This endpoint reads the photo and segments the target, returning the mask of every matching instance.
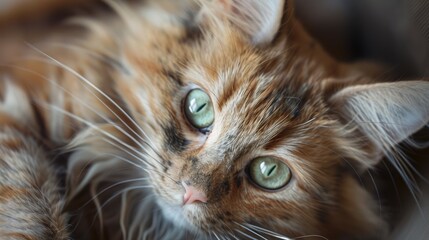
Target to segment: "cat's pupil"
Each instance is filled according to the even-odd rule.
[[[272,166],[269,170],[267,174],[268,177],[270,177],[273,172],[274,170],[275,172],[276,166],[275,164],[274,166]]]
[[[205,103],[199,107],[196,112],[200,112],[207,104]]]

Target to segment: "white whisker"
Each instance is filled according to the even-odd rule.
[[[126,192],[132,191],[134,190],[149,189],[153,188],[153,186],[147,185],[144,185],[140,186],[133,186],[125,188],[121,190],[120,191],[109,198],[101,205],[101,208],[103,208],[110,203],[113,199]]]
[[[110,189],[114,188],[115,187],[123,184],[136,182],[140,181],[144,181],[148,179],[147,177],[145,178],[138,178],[126,180],[121,181],[113,184],[96,193],[91,199],[86,202],[87,203],[82,204],[82,208],[89,204],[89,203],[97,198],[102,194]]]
[[[153,172],[157,173],[161,176],[163,176],[171,180],[176,183],[178,183],[180,182],[174,179],[168,175],[161,172],[157,169],[156,168],[148,169],[143,168],[142,166],[136,165],[139,168],[147,173],[154,173]],[[134,165],[136,163],[133,163],[127,159],[121,156],[120,156],[113,154],[107,154],[115,157],[126,162]],[[154,167],[150,165],[149,165],[149,167]],[[150,172],[149,171],[150,169]]]
[[[74,95],[69,91],[60,85],[56,82],[47,78],[44,76],[34,71],[29,70],[18,66],[10,65],[2,65],[2,66],[14,68],[34,74],[49,82],[57,87],[70,96],[75,100],[82,104],[85,107],[93,112],[98,116],[100,117],[108,123],[109,123],[118,130],[129,138],[140,147],[144,150],[144,146],[138,141],[123,129],[102,114],[100,113],[90,106]],[[161,158],[160,156],[150,143],[146,141],[142,138],[139,138],[143,141],[141,142],[148,144],[148,148],[149,147]],[[156,159],[152,157],[153,161],[154,160],[164,167],[166,167]],[[109,107],[109,109],[113,114],[113,112]],[[98,100],[102,101],[101,99],[97,98]]]
[[[264,240],[269,240],[266,238],[254,231],[249,227],[247,227],[242,224],[236,223],[237,224],[241,227],[247,230],[257,236],[263,239]]]
[[[41,105],[46,106],[52,110],[55,110],[60,112],[65,115],[70,117],[88,126],[104,135],[113,140],[119,143],[128,149],[131,150],[139,155],[143,157],[145,156],[139,151],[130,145],[124,142],[117,137],[110,133],[103,130],[98,126],[70,112],[51,104],[42,102],[37,102]],[[136,156],[134,156],[138,159],[141,159]],[[117,145],[113,144],[114,146],[118,147]],[[147,164],[149,163],[145,162],[143,162]]]
[[[135,121],[124,109],[119,106],[119,104],[91,82],[84,77],[75,70],[47,54],[39,49],[33,45],[29,44],[26,44],[32,49],[46,57],[52,61],[56,64],[74,75],[92,88],[99,93],[104,97],[117,108],[120,112],[126,116],[128,120],[130,120],[133,124],[141,133],[147,137],[148,141],[151,141],[149,137],[147,136],[143,130]],[[133,129],[123,122],[123,124],[127,126],[133,133],[140,137],[140,135],[136,133]],[[117,118],[122,122],[123,121],[121,118]]]
[[[235,231],[250,239],[254,240],[258,240],[257,239],[241,231],[237,229]]]

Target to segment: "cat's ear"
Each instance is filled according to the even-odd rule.
[[[429,123],[429,82],[421,81],[408,81],[406,82],[382,83],[362,85],[347,87],[334,94],[330,99],[331,105],[338,111],[342,118],[358,127],[359,131],[371,142],[378,156],[387,152],[395,145],[404,140],[424,126]],[[379,157],[370,162],[365,164],[375,164],[379,159]]]
[[[291,4],[289,0],[212,0],[209,5],[205,5],[206,9],[213,15],[225,17],[234,25],[243,32],[243,34],[247,35],[253,43],[258,45],[269,43],[273,40],[280,28],[285,8],[286,8],[285,4]]]

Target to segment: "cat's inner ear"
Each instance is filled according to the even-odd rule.
[[[250,38],[253,43],[257,45],[270,43],[276,35],[280,27],[283,15],[283,12],[286,0],[212,0],[210,4],[205,7],[215,9],[214,15],[222,15],[225,17],[234,25]]]
[[[390,150],[394,145],[404,140],[424,126],[429,123],[429,82],[421,81],[409,81],[405,82],[383,83],[353,86],[344,88],[335,94],[330,98],[330,102],[333,106],[345,120],[353,123],[360,130],[379,152],[384,154]],[[374,159],[375,163],[380,159]]]

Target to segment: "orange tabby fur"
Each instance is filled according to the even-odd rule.
[[[309,235],[337,239],[344,237],[382,238],[388,227],[376,210],[371,196],[357,182],[355,173],[376,165],[382,153],[390,151],[389,147],[404,139],[403,135],[380,146],[359,122],[347,115],[356,104],[347,100],[366,86],[387,92],[406,85],[364,85],[385,81],[374,78],[379,71],[366,72],[358,66],[342,64],[329,57],[293,17],[293,2],[286,1],[280,21],[265,38],[255,37],[253,31],[243,27],[233,14],[241,14],[234,1],[201,1],[202,6],[185,1],[170,5],[165,1],[149,1],[130,8],[116,2],[110,3],[115,13],[102,13],[94,19],[82,18],[75,19],[79,26],[66,26],[58,35],[55,31],[34,41],[35,47],[18,44],[24,53],[17,56],[3,55],[2,81],[3,101],[7,102],[8,91],[25,91],[25,97],[13,100],[27,107],[25,111],[15,111],[5,103],[1,113],[2,133],[12,138],[2,142],[6,155],[22,151],[31,155],[35,163],[52,168],[67,164],[66,194],[54,207],[66,204],[65,213],[54,212],[49,224],[43,225],[46,231],[9,232],[12,228],[0,227],[0,234],[31,239],[47,239],[50,233],[59,232],[57,239],[66,239],[66,222],[69,218],[80,239],[140,239],[144,236],[154,239],[184,239],[187,233],[213,237],[219,235],[242,238],[259,234],[270,237],[266,232],[246,229],[250,223],[291,238]],[[243,171],[249,161],[258,156],[277,156],[291,168],[293,179],[282,191],[267,192],[253,186]],[[216,117],[210,135],[201,134],[189,125],[182,111],[182,100],[195,85],[205,90],[213,100]],[[208,203],[180,207],[183,188],[179,181],[188,181],[207,193]],[[0,178],[0,195],[3,202],[12,203],[22,193],[4,179]],[[427,123],[429,114],[420,103],[429,99],[416,94],[416,99],[407,96],[413,104],[420,104],[414,111],[423,111],[422,121],[405,134],[409,135]],[[51,170],[49,178],[34,183],[34,189],[57,182],[56,170]],[[32,153],[41,152],[50,157],[59,147],[62,153],[53,163]],[[414,81],[409,85],[422,88],[423,93],[428,93],[428,82]],[[20,157],[13,157],[8,161],[0,160],[1,164],[8,166],[20,161]],[[56,199],[62,192],[52,187]],[[159,226],[159,231],[151,231],[153,223]],[[30,150],[21,142],[32,142]],[[265,5],[252,0],[249,4]],[[370,98],[377,107],[377,98]],[[180,16],[170,21],[172,15]],[[94,224],[95,215],[99,224]]]

